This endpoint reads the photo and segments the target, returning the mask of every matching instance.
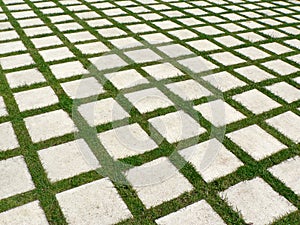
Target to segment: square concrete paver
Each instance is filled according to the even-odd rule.
[[[11,56],[1,57],[0,60],[0,64],[4,70],[8,69],[19,68],[17,67],[27,66],[33,64],[34,64],[34,62],[31,56],[27,53],[23,54],[20,54]]]
[[[34,201],[18,207],[9,210],[4,212],[0,213],[0,224],[20,225],[21,224],[43,225],[47,225],[49,224],[43,211],[40,206],[38,201]]]
[[[19,87],[27,85],[31,85],[35,83],[45,82],[46,81],[44,77],[41,72],[40,72],[36,69],[30,69],[26,70],[23,70],[15,72],[7,73],[6,76],[8,82],[10,87],[13,88]]]
[[[273,154],[280,151],[281,150],[287,148],[287,147],[276,139],[261,128],[257,125],[251,125],[251,126],[243,128],[239,130],[233,132],[226,135],[228,137],[256,160],[260,160]]]
[[[261,64],[263,65],[269,69],[274,71],[280,75],[288,75],[296,72],[300,70],[299,69],[291,65],[290,64],[278,59],[279,60],[268,61]]]
[[[300,141],[300,127],[299,125],[300,121],[300,117],[294,113],[290,111],[283,113],[271,118],[265,121],[267,122],[267,123],[276,129],[281,133],[289,138],[296,143],[299,143]]]
[[[296,101],[300,99],[300,90],[293,86],[285,82],[280,82],[266,87],[266,89],[267,89],[276,95],[280,97],[289,103]]]
[[[137,123],[125,126],[101,133],[98,136],[101,142],[111,156],[115,159],[123,158],[131,156],[138,155],[151,150],[157,147],[157,145]]]
[[[52,49],[39,51],[39,52],[45,61],[47,62],[59,60],[70,58],[74,57],[73,53],[66,47],[59,47],[61,48],[56,48]]]
[[[0,153],[1,151],[10,150],[19,147],[19,144],[16,136],[12,125],[11,122],[0,123]]]
[[[203,117],[213,124],[215,126],[220,127],[218,126],[223,126],[237,121],[245,118],[245,116],[236,110],[231,106],[227,103],[222,101],[223,100],[216,100],[210,102],[194,106],[194,110],[195,109],[201,113]]]
[[[61,63],[59,64],[51,65],[50,68],[55,77],[58,79],[66,78],[78,75],[87,74],[88,72],[83,66],[80,62],[76,61],[72,61],[72,62]]]
[[[6,106],[4,100],[2,96],[0,96],[0,117],[5,116],[9,115],[8,114],[6,108]]]
[[[250,80],[254,82],[259,82],[265,80],[274,78],[274,76],[270,74],[258,67],[253,65],[249,66],[243,67],[233,70],[236,72],[240,74]]]
[[[169,63],[161,63],[163,64],[158,64],[150,66],[142,67],[142,69],[146,71],[146,72],[157,80],[159,80],[176,77],[178,76],[182,76],[183,74],[182,72],[171,64]]]
[[[160,47],[158,47],[158,49],[170,57],[174,58],[177,57],[187,55],[194,54],[190,50],[186,48],[181,45],[177,44],[172,44],[174,45],[167,45]]]
[[[33,116],[25,118],[24,121],[33,142],[38,142],[43,141],[48,139],[65,135],[73,132],[77,132],[77,128],[72,120],[66,112],[62,110],[55,110],[57,111],[53,111]]]
[[[139,91],[126,94],[125,95],[126,98],[131,102],[133,106],[137,108],[140,113],[144,113],[153,111],[161,108],[165,108],[174,105],[174,103],[168,99],[166,95],[156,88],[149,88],[151,89],[146,89]]]
[[[189,58],[177,61],[188,70],[183,69],[185,73],[188,74],[190,73],[189,70],[193,73],[199,73],[211,70],[218,68],[216,65],[207,60],[200,56],[197,57]]]
[[[243,105],[244,106],[255,114],[259,114],[273,109],[281,106],[281,105],[267,96],[261,92],[255,89],[252,90],[248,91],[247,91],[237,95],[234,95],[232,98]],[[265,104],[260,104],[263,102]]]
[[[268,169],[272,174],[280,180],[288,187],[298,195],[300,195],[300,185],[299,181],[300,179],[300,175],[298,171],[299,170],[300,162],[300,156],[295,157],[287,160]]]
[[[236,56],[229,52],[223,52],[219,53],[215,53],[210,55],[211,58],[217,61],[225,66],[228,66],[237,64],[245,62],[244,60]]]
[[[177,197],[185,192],[191,191],[193,187],[183,175],[179,173],[175,166],[174,166],[167,158],[163,157],[140,166],[131,169],[125,172],[126,177],[137,192],[137,194],[146,207],[146,208],[150,208],[161,204],[165,201],[168,201],[172,199]]]
[[[67,143],[55,146],[45,149],[38,151],[38,154],[43,166],[45,169],[48,177],[51,182],[55,182],[64,179],[72,177],[81,173],[89,171],[100,167],[100,166],[97,160],[86,143],[82,138],[78,140],[72,141]]]
[[[245,47],[247,48],[243,48],[236,50],[237,52],[247,57],[252,60],[256,60],[266,58],[270,56],[270,55],[265,52],[254,47]]]
[[[96,67],[99,71],[115,68],[116,69],[118,69],[122,67],[127,65],[127,63],[121,58],[117,55],[115,54],[111,54],[109,55],[105,55],[97,57],[91,58],[90,60]]]
[[[136,63],[144,63],[153,61],[157,61],[161,59],[161,57],[156,53],[149,49],[139,49],[141,50],[137,50],[125,52],[125,56],[126,55]]]
[[[175,212],[160,218],[155,221],[158,225],[179,225],[183,224],[196,225],[206,225],[210,224],[217,225],[224,225],[226,224],[221,218],[205,200],[200,201],[179,210]]]
[[[294,206],[283,197],[273,190],[265,181],[260,178],[254,178],[254,179],[245,181],[237,184],[220,193],[221,197],[227,201],[228,203],[234,210],[239,211],[247,223],[252,223],[255,225],[269,224],[279,217],[281,217],[287,214],[297,210],[298,209]]]
[[[29,191],[35,189],[35,187],[28,169],[23,157],[21,156],[16,156],[18,157],[9,158],[5,160],[1,160],[0,163],[0,182],[1,186],[0,193],[0,199],[2,199],[18,194]]]
[[[210,182],[216,179],[229,174],[235,171],[239,167],[244,164],[232,153],[225,148],[219,141],[215,139],[211,139],[211,140],[192,146],[182,150],[180,150],[179,154],[184,157],[186,161],[190,162],[195,168],[197,172],[201,175],[206,182]]]
[[[155,129],[157,129],[160,134],[170,143],[178,142],[179,141],[192,137],[199,135],[205,132],[205,129],[200,126],[194,119],[184,112],[182,111],[177,111],[175,112],[169,113],[162,116],[151,118],[149,121]]]
[[[112,182],[107,178],[103,178],[105,179],[98,180],[57,194],[56,197],[60,205],[68,223],[68,224],[72,225],[91,224],[99,224],[100,220],[102,225],[112,225],[117,223],[125,219],[132,217],[131,213],[119,195]]]
[[[77,108],[80,113],[88,123],[91,126],[95,126],[111,122],[118,120],[123,119],[129,116],[129,115],[114,99],[110,98],[106,99],[103,99],[95,102],[91,102],[86,104],[81,105]]]

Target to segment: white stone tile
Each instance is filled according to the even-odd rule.
[[[243,67],[236,69],[234,69],[234,71],[240,74],[250,80],[255,82],[259,82],[265,80],[274,78],[275,77],[265,71],[256,66],[252,65],[244,67]]]
[[[228,36],[224,36],[216,38],[214,39],[218,42],[227,47],[232,47],[244,44],[245,43],[229,35]]]
[[[164,108],[174,105],[173,102],[168,99],[161,91],[156,88],[149,88],[151,89],[146,89],[138,91],[125,94],[125,96],[133,105],[133,106],[137,108],[140,113],[144,113],[153,111],[157,109]]]
[[[204,199],[200,201],[179,210],[156,220],[154,221],[159,225],[180,225],[184,224],[195,225],[206,225],[210,224],[217,225],[225,225],[224,221],[221,218]]]
[[[87,31],[80,31],[82,32],[68,33],[63,35],[71,42],[74,43],[84,41],[94,40],[97,38],[89,32]]]
[[[20,54],[12,56],[1,57],[0,60],[0,64],[4,70],[9,69],[17,68],[20,67],[29,65],[34,64],[34,62],[30,55],[31,54],[26,53],[24,54]]]
[[[236,64],[243,63],[246,61],[236,56],[229,52],[222,52],[220,53],[215,53],[210,55],[210,57],[217,61],[225,66],[235,65]]]
[[[207,60],[200,56],[196,56],[198,57],[189,58],[181,60],[178,61],[178,62],[189,70],[190,70],[194,73],[199,73],[211,70],[219,67]],[[186,74],[190,73],[187,71],[185,71]]]
[[[99,71],[103,70],[115,68],[119,68],[127,65],[127,63],[121,58],[117,55],[115,54],[111,54],[109,55],[105,55],[97,57],[91,58],[90,59],[91,62],[96,66]]]
[[[244,164],[232,153],[225,148],[219,141],[215,139],[211,139],[211,140],[189,147],[179,151],[179,154],[184,157],[186,161],[190,162],[195,168],[197,172],[201,175],[206,182],[210,182],[216,179],[227,175],[233,172]]]
[[[83,54],[93,54],[106,52],[110,50],[106,45],[101,42],[93,42],[91,43],[87,43],[75,45]]]
[[[91,20],[85,21],[88,25],[94,28],[99,27],[108,26],[106,25],[111,25],[112,23],[106,19],[97,19],[95,20]]]
[[[218,29],[211,26],[203,26],[194,28],[196,30],[201,33],[205,34],[206,35],[214,35],[221,34],[224,32],[219,30]]]
[[[103,99],[95,102],[91,102],[86,104],[80,105],[78,108],[78,110],[90,126],[95,126],[111,122],[118,120],[123,119],[129,116],[129,115],[115,100],[111,98],[106,98],[108,99]]]
[[[263,51],[251,46],[252,47],[247,47],[239,49],[236,50],[236,51],[245,56],[251,59],[252,60],[254,60],[266,58],[270,56],[270,55]]]
[[[36,109],[48,106],[55,104],[59,102],[58,98],[52,88],[48,86],[46,87],[38,88],[20,92],[16,93],[14,93],[14,97],[17,103],[20,110],[21,111]]]
[[[77,129],[74,124],[74,123],[65,111],[61,110],[55,110],[57,111],[53,111],[25,118],[24,121],[32,140],[34,143],[46,140],[52,138],[62,136],[77,131]]]
[[[220,49],[220,47],[213,43],[207,40],[198,40],[194,41],[188,42],[186,43],[188,44],[194,48],[199,51],[209,51],[213,50]]]
[[[201,113],[203,117],[213,124],[215,126],[224,126],[228,124],[232,123],[245,118],[245,116],[239,112],[227,103],[222,101],[223,100],[217,100],[213,101],[195,106],[194,107],[195,109]]]
[[[240,94],[234,95],[232,98],[236,101],[240,103],[244,106],[249,110],[255,114],[259,114],[273,109],[281,106],[280,104],[275,101],[259,91],[255,89],[252,89],[252,90],[244,92]]]
[[[38,151],[39,157],[50,181],[53,182],[72,177],[79,174],[93,170],[100,167],[99,163],[86,143],[83,139],[73,141],[69,142]]]
[[[10,40],[14,39],[19,38],[19,36],[16,31],[12,30],[10,31],[1,31],[0,34],[0,41]]]
[[[300,54],[296,55],[294,55],[286,58],[288,58],[288,59],[295,62],[300,65]]]
[[[23,29],[25,33],[28,37],[33,37],[39,35],[51,34],[53,33],[51,29],[49,27],[45,26],[41,26],[39,27],[27,28]]]
[[[193,187],[183,175],[179,173],[176,167],[175,167],[167,158],[163,157],[126,171],[125,175],[133,187],[136,191],[138,196],[145,205],[147,209],[159,205],[164,202],[171,200],[179,196],[185,192],[191,191]]]
[[[65,59],[68,58],[74,57],[73,53],[66,47],[59,47],[61,48],[56,48],[52,49],[39,51],[39,52],[45,61],[48,62],[52,61]]]
[[[225,71],[224,71],[222,72],[221,72],[213,74],[206,76],[203,77],[204,80],[208,82],[215,87],[223,92],[239,87],[244,86],[247,84],[229,73]]]
[[[73,21],[73,18],[71,16],[67,15],[55,15],[51,16],[48,16],[52,23],[67,22]],[[59,25],[64,25],[65,23],[61,24]]]
[[[110,40],[111,43],[115,46],[120,49],[124,49],[131,48],[135,47],[142,46],[142,43],[141,43],[135,39],[131,37],[125,37],[127,38],[122,38]]]
[[[99,134],[98,136],[101,142],[111,156],[115,159],[125,158],[131,156],[142,154],[153,149],[157,148],[156,144],[140,126],[137,123],[117,128]]]
[[[300,162],[300,156],[295,157],[287,160],[283,162],[268,169],[272,174],[280,180],[288,187],[298,195],[300,195],[300,185],[299,181],[300,179],[300,175],[298,171],[299,170]]]
[[[248,32],[244,33],[236,34],[246,40],[250,41],[251,42],[256,42],[261,41],[266,39],[260,35],[256,34],[258,33],[251,32]]]
[[[220,193],[221,197],[226,200],[233,209],[240,212],[244,219],[246,223],[253,223],[253,225],[257,225],[268,224],[281,217],[289,213],[297,210],[295,206],[294,206],[283,197],[273,190],[263,179],[259,178],[254,178],[254,179],[245,181],[237,184],[224,191]]]
[[[48,47],[50,46],[61,45],[64,43],[56,36],[47,36],[49,37],[33,38],[31,40],[37,49],[38,48]]]
[[[12,126],[11,122],[7,122],[0,124],[0,153],[1,151],[10,150],[19,147],[19,144],[16,136]]]
[[[141,37],[151,44],[158,44],[170,42],[173,40],[164,35],[160,33],[155,33],[153,34],[141,35]]]
[[[4,212],[0,213],[0,224],[4,224],[17,225],[23,224],[40,225],[40,224],[47,225],[49,224],[43,211],[39,205],[39,201],[34,201],[18,207],[9,210]]]
[[[292,112],[289,111],[284,113],[266,120],[267,123],[276,129],[281,133],[289,138],[293,141],[297,143],[299,143],[300,141],[300,127],[299,125],[300,121],[300,117]]]
[[[113,28],[105,28],[97,30],[99,34],[106,38],[119,36],[126,35],[126,34],[127,33],[122,30],[116,27],[111,27]]]
[[[114,17],[113,19],[120,23],[125,24],[131,23],[135,23],[140,22],[140,20],[132,16],[116,16],[118,17]]]
[[[287,40],[283,42],[293,47],[300,49],[300,40],[296,39],[291,39],[293,40]]]
[[[154,61],[157,61],[161,59],[161,57],[157,54],[151,50],[149,49],[140,49],[142,50],[137,50],[125,52],[125,56],[126,55],[130,58],[136,63],[142,63]]]
[[[75,22],[70,22],[66,23],[56,24],[57,29],[61,32],[68,31],[78,30],[83,29],[83,27],[77,23]]]
[[[168,33],[176,37],[180,40],[183,40],[198,37],[196,36],[198,35],[193,32],[186,29],[183,29],[179,30],[169,31]]]
[[[278,152],[283,149],[287,148],[287,147],[276,139],[261,128],[257,125],[253,125],[246,127],[236,131],[230,133],[226,135],[229,138],[239,146],[247,153],[251,156],[256,160],[260,160],[265,158],[273,154]]]
[[[181,45],[177,44],[173,44],[171,45],[167,45],[160,47],[158,47],[158,49],[170,57],[174,57],[173,58],[185,55],[189,55],[194,53],[190,51],[190,50],[186,48]]]
[[[21,41],[14,41],[10,42],[5,42],[0,44],[0,54],[4,54],[16,52],[21,51],[27,50],[27,49]]]
[[[179,25],[171,21],[167,20],[165,21],[153,22],[154,26],[155,25],[161,29],[165,30],[170,29],[176,28],[181,26],[179,26]]]
[[[269,69],[274,71],[279,74],[285,76],[283,75],[288,75],[296,72],[300,70],[299,69],[279,59],[277,60],[269,61],[261,64],[263,65]]]
[[[220,24],[219,26],[228,31],[231,33],[232,32],[236,32],[245,30],[244,28],[240,26],[235,24],[236,23],[227,23],[223,24]]]
[[[121,89],[132,87],[137,85],[142,84],[149,83],[148,80],[141,75],[135,70],[133,69],[129,69],[131,70],[126,70],[113,73],[105,74],[105,76],[116,88]]]
[[[280,82],[266,87],[266,89],[267,89],[276,95],[280,97],[289,103],[296,101],[300,99],[300,93],[299,89],[295,88],[294,86],[290,85],[285,82]]]
[[[287,36],[287,35],[274,29],[265,29],[267,30],[263,30],[259,31],[259,32],[268,36],[272,38],[282,38]]]
[[[78,75],[87,74],[89,73],[83,66],[79,61],[71,61],[73,62],[68,62],[59,64],[51,65],[50,68],[55,77],[58,79],[66,78]]]
[[[121,221],[132,217],[131,213],[119,195],[112,182],[108,178],[104,178],[81,186],[73,189],[62,192],[57,194],[56,197],[59,203],[68,223],[73,225],[90,224],[99,224],[99,221],[101,221],[101,225],[110,225],[115,224]]]
[[[220,23],[225,22],[225,20],[217,16],[205,16],[201,18],[204,19],[206,22],[216,24]]]
[[[186,81],[182,81],[168,84],[167,87],[168,88],[177,95],[181,97],[183,99],[188,101],[201,98],[201,97],[208,96],[212,95],[212,93],[197,82],[193,80],[184,80]]]
[[[35,187],[32,180],[31,176],[29,172],[26,164],[23,157],[22,156],[19,156],[15,157],[0,161],[0,176],[1,184],[0,195],[0,199],[3,199],[11,196],[29,191],[34,189]]]
[[[157,80],[160,80],[174,77],[181,76],[184,74],[178,69],[171,64],[169,63],[161,63],[163,64],[158,64],[150,66],[142,67],[142,69],[146,71],[146,72]]]
[[[68,82],[60,84],[69,97],[73,99],[85,98],[91,96],[100,94],[105,92],[101,84],[99,84],[97,80],[95,78],[91,77],[87,78],[85,78],[78,80]]]
[[[263,44],[261,46],[266,49],[278,55],[293,51],[293,50],[285,46],[284,46],[281,44],[274,42],[271,43]]]
[[[205,132],[206,130],[199,125],[197,121],[196,121],[191,117],[189,115],[182,111],[178,111],[170,113],[157,117],[156,117],[149,119],[149,121],[155,129],[157,129],[160,134],[170,143],[173,143],[199,135]]]
[[[4,100],[2,96],[0,96],[0,117],[5,116],[9,115],[8,114],[6,108],[6,106]]]
[[[145,24],[133,24],[135,25],[130,25],[126,27],[132,32],[135,33],[143,33],[153,31],[155,30],[151,27]]]

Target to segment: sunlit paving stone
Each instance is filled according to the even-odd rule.
[[[19,144],[16,136],[12,125],[11,122],[0,123],[0,151],[10,150],[15,148],[19,147]]]
[[[51,65],[50,68],[55,77],[58,79],[66,78],[74,76],[83,74],[87,74],[88,72],[83,66],[80,62],[76,61],[71,61],[73,62],[69,62]]]

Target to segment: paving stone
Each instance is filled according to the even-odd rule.
[[[19,144],[16,136],[12,126],[11,122],[0,123],[0,152],[2,151],[14,149],[19,147]]]
[[[67,22],[69,23],[56,24],[57,29],[61,32],[68,31],[80,30],[84,28],[83,27],[77,23],[75,22]]]
[[[153,111],[161,108],[165,108],[173,105],[175,104],[166,97],[161,91],[156,88],[149,88],[151,89],[146,89],[138,91],[125,94],[125,97],[131,102],[133,106],[137,108],[140,113],[144,113]]]
[[[130,58],[136,63],[142,63],[154,61],[157,61],[161,59],[161,57],[157,54],[151,50],[149,49],[139,49],[141,50],[137,50],[125,52],[125,56],[126,55]]]
[[[194,32],[184,29],[179,30],[169,31],[168,33],[180,39],[181,40],[183,40],[197,37],[197,33],[196,35]]]
[[[11,196],[29,191],[34,189],[35,187],[32,180],[26,164],[23,157],[21,156],[16,156],[18,157],[9,158],[5,160],[0,161],[0,174],[1,182],[0,199],[2,199],[7,198]]]
[[[83,32],[79,32],[64,34],[64,35],[69,41],[73,43],[87,41],[91,40],[95,40],[97,38],[89,32],[87,31],[81,31]]]
[[[63,192],[57,194],[56,197],[60,205],[68,223],[68,224],[77,225],[88,223],[89,224],[98,224],[100,220],[102,225],[110,225],[115,224],[121,221],[132,217],[131,213],[119,195],[117,191],[112,183],[108,178],[104,178]]]
[[[300,40],[296,39],[291,39],[293,40],[287,40],[283,42],[293,47],[300,49]]]
[[[31,110],[32,109],[36,109],[48,106],[55,104],[59,102],[58,98],[52,88],[48,86],[49,87],[45,87],[33,89],[16,93],[14,93],[14,97],[17,103],[20,110],[21,111]]]
[[[115,159],[125,158],[131,156],[142,154],[146,152],[154,149],[158,147],[157,145],[147,134],[137,123],[117,128],[99,134],[98,136],[101,142],[110,155]]]
[[[171,64],[169,63],[161,63],[163,64],[158,64],[150,66],[142,67],[142,69],[146,71],[146,72],[157,80],[159,80],[176,77],[178,76],[182,76],[183,74],[182,72]]]
[[[100,166],[98,161],[86,143],[83,139],[73,141],[69,142],[38,151],[39,157],[50,181],[55,182],[64,179],[69,178],[82,173],[99,168]]]
[[[172,44],[174,45],[167,45],[160,47],[158,47],[158,49],[170,57],[174,57],[173,58],[185,55],[189,55],[194,53],[192,52],[186,48],[181,45],[177,44]]]
[[[292,112],[289,111],[266,120],[267,123],[276,129],[281,133],[289,138],[293,141],[297,143],[299,143],[300,141],[300,130],[299,132],[300,127],[298,126],[300,121],[300,117],[295,114]]]
[[[126,70],[113,73],[105,74],[105,76],[116,88],[121,89],[128,88],[141,84],[149,83],[148,81],[135,70],[133,69],[129,69],[131,70]]]
[[[227,103],[222,101],[223,100],[215,100],[213,101],[195,106],[194,105],[194,109],[195,109],[201,113],[203,117],[213,124],[213,125],[218,127],[220,126],[224,126],[228,124],[232,123],[245,118],[245,116],[236,110],[231,106]]]
[[[177,82],[166,85],[168,89],[169,89],[174,93],[179,96],[183,99],[187,101],[198,99],[202,97],[209,96],[213,94],[197,82],[193,80],[184,80],[186,81]]]
[[[124,49],[131,48],[135,47],[142,46],[142,43],[141,43],[135,39],[131,37],[128,37],[124,38],[114,39],[110,41],[113,45],[120,49]]]
[[[21,41],[11,41],[13,42],[8,42],[0,44],[0,54],[5,54],[15,52],[27,50],[26,48]]]
[[[288,59],[295,62],[300,65],[300,54],[296,55],[294,55],[286,58],[288,58]]]
[[[5,116],[7,116],[8,115],[5,104],[4,100],[2,96],[0,96],[0,117]]]
[[[267,89],[276,95],[280,97],[289,103],[296,101],[300,99],[300,93],[299,89],[295,88],[295,87],[284,82],[280,82],[266,87]]]
[[[94,20],[89,20],[85,22],[90,26],[95,28],[98,27],[102,27],[107,25],[111,25],[112,23],[106,19],[98,19]]]
[[[294,206],[283,197],[276,192],[262,179],[257,177],[251,180],[248,180],[237,184],[220,193],[221,197],[227,201],[234,210],[239,211],[245,220],[246,223],[252,223],[255,225],[268,224],[272,222],[276,219],[296,210],[296,207]]]
[[[13,225],[28,224],[37,225],[42,224],[47,225],[49,224],[43,211],[39,205],[39,201],[34,201],[18,207],[9,210],[4,212],[0,213],[0,224],[8,224]]]
[[[207,40],[197,40],[195,41],[187,42],[187,44],[188,44],[194,48],[199,51],[210,51],[220,49],[220,47],[211,42]]]
[[[210,224],[219,225],[225,225],[224,221],[221,218],[204,199],[200,201],[195,203],[170,214],[160,218],[154,221],[159,225],[179,225],[188,223],[190,225],[206,225]]]
[[[25,34],[29,37],[33,37],[38,35],[42,35],[51,34],[53,33],[51,29],[49,27],[45,26],[40,26],[42,27],[25,28],[24,30]]]
[[[38,48],[48,47],[50,46],[61,45],[64,43],[56,36],[47,36],[49,37],[33,38],[31,40],[37,49]]]
[[[236,34],[246,40],[250,41],[251,42],[258,42],[264,40],[265,40],[265,38],[258,34],[253,32],[245,32],[247,33]]]
[[[126,35],[126,33],[122,30],[118,28],[114,27],[112,28],[105,28],[97,30],[99,34],[106,38],[114,37],[119,36]]]
[[[255,114],[259,114],[276,108],[281,106],[281,105],[256,89],[252,89],[252,90],[244,92],[240,94],[234,95],[232,98],[236,101],[240,103],[244,106],[249,110]],[[265,104],[260,104],[263,102]]]
[[[73,53],[66,47],[59,47],[61,48],[56,48],[52,49],[39,51],[39,52],[45,61],[48,62],[58,60],[67,59],[65,58],[70,58],[74,57]]]
[[[251,156],[256,160],[261,160],[265,158],[286,148],[288,148],[287,147],[276,139],[261,128],[257,125],[253,125],[246,127],[236,131],[230,133],[226,135],[228,137],[239,146],[247,153]]]
[[[57,64],[50,66],[50,68],[55,77],[58,79],[66,78],[78,75],[87,74],[89,73],[83,66],[80,62],[76,61],[71,61],[73,62],[69,62],[58,64]]]
[[[111,122],[118,120],[123,119],[129,116],[129,115],[115,100],[111,98],[106,98],[108,99],[104,99],[94,102],[87,103],[79,106],[78,110],[90,126],[95,126]]]
[[[29,65],[34,64],[34,62],[30,55],[27,53],[23,54],[20,54],[11,56],[1,57],[0,60],[0,64],[4,70],[17,68],[20,67]]]
[[[275,77],[265,71],[257,67],[257,66],[252,65],[250,66],[243,67],[236,69],[234,69],[234,71],[240,74],[250,80],[254,82],[259,82],[265,80],[274,78]]]
[[[153,31],[155,30],[151,27],[145,24],[134,24],[136,25],[131,25],[127,26],[128,29],[134,33],[143,33]]]
[[[225,148],[219,141],[215,139],[210,139],[212,140],[206,141],[201,143],[184,149],[179,151],[179,154],[183,157],[194,166],[196,170],[203,178],[206,182],[210,182],[216,179],[227,175],[233,172],[244,164],[232,153]]]
[[[173,143],[199,135],[205,132],[206,130],[199,125],[194,119],[184,112],[182,111],[178,111],[170,113],[160,116],[149,119],[149,121],[154,128],[158,130],[158,131],[169,143]]]
[[[270,56],[270,55],[265,52],[258,49],[254,47],[247,47],[245,48],[237,49],[236,51],[245,56],[251,59],[252,60],[254,60],[266,58]]]
[[[225,66],[235,65],[236,64],[243,63],[246,61],[236,56],[229,52],[223,52],[221,53],[215,53],[210,55],[210,57],[217,61]]]
[[[203,77],[204,80],[208,82],[215,87],[223,92],[239,87],[244,86],[247,84],[229,73],[225,71],[222,72],[213,74]]]
[[[268,43],[266,44],[260,45],[264,48],[278,55],[281,54],[288,53],[286,52],[290,52],[293,50],[289,48],[280,44],[276,43]]]
[[[32,140],[35,143],[46,140],[52,138],[62,136],[77,131],[77,129],[74,124],[74,123],[68,115],[67,113],[62,110],[55,110],[57,111],[53,111],[33,116],[25,118],[24,121],[29,133]]]
[[[300,165],[300,156],[295,157],[287,160],[268,169],[272,174],[280,180],[288,187],[298,195],[300,195],[300,189],[299,182],[300,176],[298,170],[298,169]]]
[[[198,57],[189,58],[181,60],[178,61],[178,62],[189,70],[190,70],[194,73],[199,73],[211,70],[218,68],[216,65],[207,60],[200,56],[196,56]],[[187,71],[185,71],[186,74],[190,73]]]
[[[109,55],[105,55],[97,57],[91,58],[90,61],[96,66],[98,70],[102,71],[103,70],[115,68],[119,68],[124,66],[128,64],[121,58],[117,55],[115,54],[111,54]]]
[[[287,36],[287,35],[274,29],[266,29],[268,30],[264,30],[260,31],[260,33],[264,34],[272,38],[282,38]]]
[[[91,42],[93,43],[88,43],[74,45],[84,54],[93,54],[106,52],[110,50],[106,45],[101,42]]]
[[[185,192],[191,191],[193,187],[183,175],[179,173],[176,167],[167,159],[167,158],[163,157],[131,169],[126,172],[125,175],[135,190],[136,190],[137,194],[146,207],[148,209],[155,206],[159,205],[163,202],[168,201],[177,197]]]
[[[167,21],[169,20],[165,21],[154,22],[152,23],[161,29],[166,30],[168,29],[171,29],[179,27],[179,25],[171,21]]]
[[[215,38],[215,40],[223,45],[228,47],[232,47],[240,45],[241,45],[245,42],[243,42],[231,36],[223,36],[221,37]]]
[[[151,44],[159,44],[163,43],[170,42],[173,40],[164,35],[159,33],[155,33],[153,34],[141,35],[141,37]]]

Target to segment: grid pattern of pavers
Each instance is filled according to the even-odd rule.
[[[254,224],[299,225],[300,221],[300,58],[300,2],[296,0],[193,0],[189,1],[171,0],[0,0],[0,224],[20,225],[69,224],[76,225],[91,224],[126,224],[191,225]]]

